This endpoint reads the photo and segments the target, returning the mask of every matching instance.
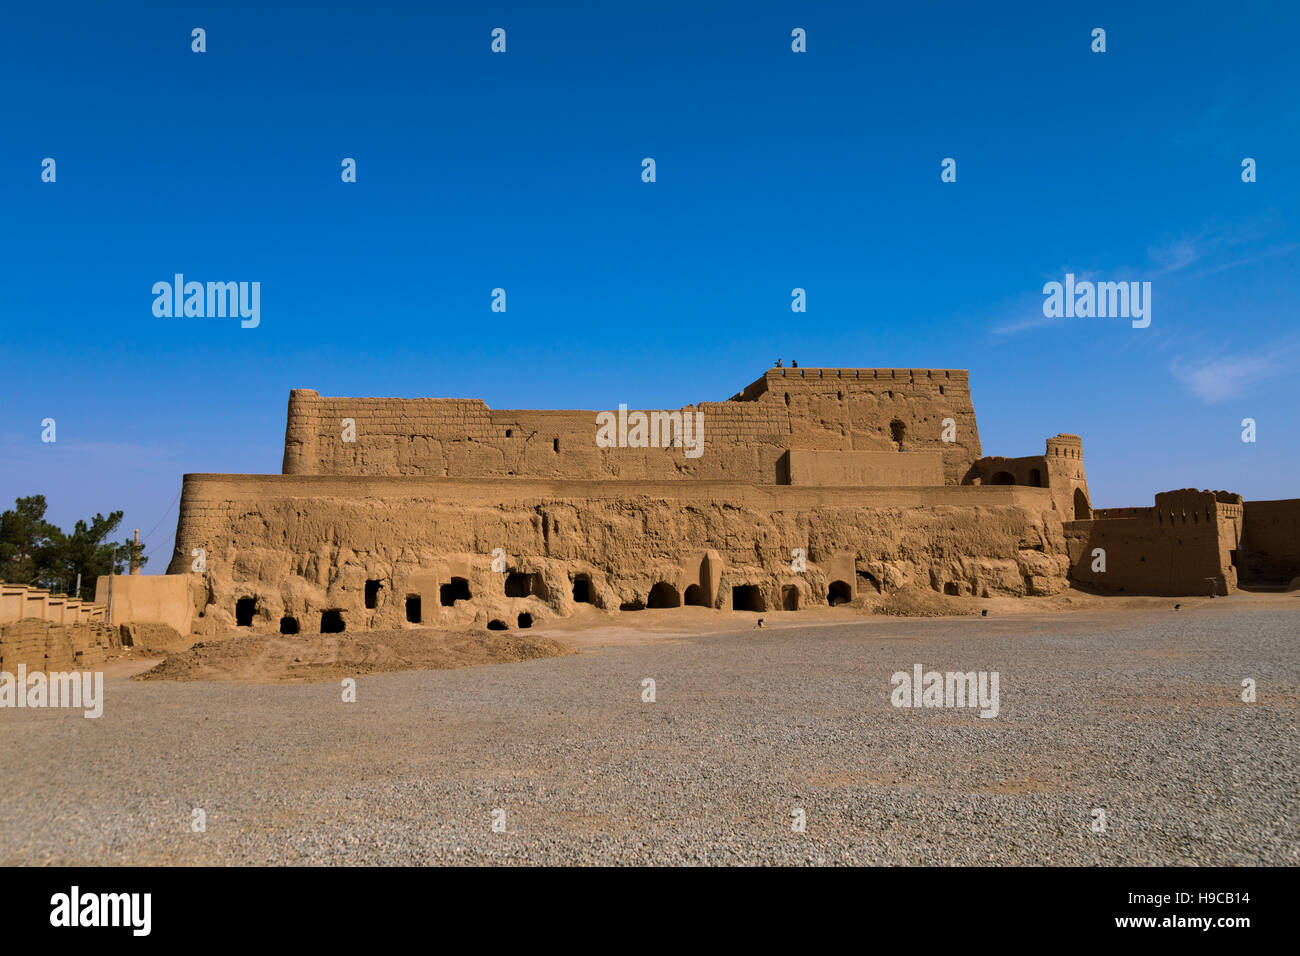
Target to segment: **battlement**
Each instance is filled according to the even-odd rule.
[[[767,392],[774,392],[781,388],[804,388],[817,389],[848,386],[890,386],[905,387],[928,386],[945,395],[950,387],[969,390],[969,371],[963,370],[876,368],[770,368],[760,378],[732,397],[728,401],[756,401]]]
[[[1080,436],[1071,434],[1061,433],[1046,440],[1046,456],[1051,457],[1062,457],[1082,460],[1083,455],[1082,448],[1082,440]]]
[[[30,619],[37,619],[55,624],[88,624],[104,622],[106,610],[105,606],[66,595],[52,593],[47,589],[23,585],[0,582],[0,623],[14,622]]]

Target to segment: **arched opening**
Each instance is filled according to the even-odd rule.
[[[324,634],[329,633],[341,633],[345,631],[345,626],[341,609],[329,609],[322,612],[320,626],[320,633]]]
[[[531,628],[533,621],[532,615],[527,612],[521,612],[517,618],[518,627],[522,629]]]
[[[737,585],[732,588],[732,610],[761,612],[766,610],[760,587],[753,585]]]
[[[299,633],[299,624],[295,617],[285,615],[281,618],[279,630],[281,634],[291,635]]]
[[[676,588],[666,582],[659,582],[653,586],[649,594],[647,603],[649,608],[673,608],[681,606],[681,600]]]
[[[784,585],[782,588],[782,609],[786,611],[794,611],[799,609],[799,595],[798,588],[793,585]]]
[[[553,451],[557,454],[560,450],[560,445],[559,438],[557,437],[553,439]]]
[[[487,625],[487,629],[500,631],[501,630],[507,630],[508,626],[505,622],[499,619],[491,619]]]
[[[790,395],[788,392],[784,394],[784,401],[786,406],[790,406]]]
[[[585,574],[577,574],[573,580],[572,596],[575,603],[591,603],[590,578]]]
[[[1039,469],[1032,469],[1030,472],[1030,484],[1034,487],[1043,487],[1041,473]]]
[[[1015,485],[1016,481],[1013,475],[1006,471],[1000,471],[993,474],[990,479],[990,484],[995,485]]]
[[[871,574],[864,570],[857,570],[856,574],[859,593],[869,589],[878,594],[882,592],[881,586],[878,580]]]
[[[959,596],[961,593],[961,586],[956,582],[951,581],[944,584],[943,593],[950,596]]]
[[[901,420],[895,419],[890,422],[890,429],[891,439],[898,444],[901,448],[905,440],[906,434],[906,426]]]
[[[852,593],[850,585],[846,582],[842,581],[832,581],[828,590],[828,604],[833,607],[850,604]]]
[[[252,625],[256,607],[256,599],[252,597],[239,598],[236,602],[235,613],[236,625],[242,627],[249,627]]]
[[[381,582],[377,580],[367,580],[365,583],[365,607],[368,609],[375,609],[377,605],[377,599],[378,593],[382,586]]]
[[[539,575],[532,573],[512,572],[507,575],[505,582],[505,596],[519,598],[526,597],[539,591]]]
[[[1074,504],[1075,520],[1087,520],[1091,518],[1091,509],[1087,497],[1082,489],[1076,488],[1074,495]]]
[[[451,607],[459,600],[470,600],[471,595],[467,580],[460,577],[453,577],[450,582],[440,586],[440,605]]]
[[[421,623],[422,619],[421,597],[419,595],[411,594],[406,596],[405,603],[405,614],[407,623]]]
[[[645,609],[645,605],[637,599],[633,601],[620,603],[619,610],[622,611],[639,611]]]
[[[688,606],[699,606],[703,607],[707,605],[703,588],[697,584],[692,584],[687,587],[684,596],[684,603]]]

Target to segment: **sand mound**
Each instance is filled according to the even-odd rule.
[[[574,649],[564,642],[512,632],[450,631],[422,628],[416,629],[358,632],[352,635],[240,636],[205,641],[167,657],[162,663],[137,677],[143,680],[235,680],[265,683],[318,681],[388,671],[424,669],[446,669],[547,658],[574,653]]]
[[[877,614],[907,617],[937,617],[979,613],[980,603],[975,599],[940,595],[933,590],[922,588],[911,588],[892,592],[870,607]]]
[[[186,650],[195,642],[194,638],[182,635],[169,625],[150,622],[129,622],[118,626],[121,643],[124,648],[132,648],[136,654],[147,656],[164,656],[169,653]]]

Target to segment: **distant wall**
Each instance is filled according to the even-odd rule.
[[[30,619],[36,619],[58,624],[87,624],[105,621],[105,608],[89,602],[59,594],[53,594],[47,590],[28,586],[0,583],[0,623]]]
[[[1239,496],[1191,489],[1158,493],[1154,508],[1105,509],[1089,520],[1067,522],[1064,527],[1070,558],[1070,577],[1077,582],[1105,592],[1164,595],[1228,594],[1237,589],[1238,579],[1233,556],[1241,541],[1243,510]],[[1093,571],[1096,548],[1105,551],[1105,571]]]
[[[111,609],[111,623],[115,625],[130,623],[158,623],[168,625],[184,636],[191,633],[194,614],[193,601],[190,594],[191,576],[182,572],[161,575],[113,575],[111,596],[108,576],[98,576],[96,587],[96,603]]]
[[[704,415],[704,452],[697,458],[687,458],[682,448],[600,448],[595,444],[597,411],[493,410],[480,400],[328,397],[307,389],[293,389],[289,398],[283,471],[287,475],[417,475],[453,478],[512,477],[643,480],[695,478],[773,484],[778,481],[778,463],[788,449],[907,451],[933,451],[942,455],[946,483],[955,484],[981,451],[966,371],[881,369],[773,369],[728,402],[700,402],[677,411]],[[942,442],[943,419],[953,420],[955,442]],[[344,419],[355,422],[355,441],[342,441]],[[616,410],[620,396],[612,395],[609,410]]]
[[[1244,582],[1267,584],[1284,584],[1300,576],[1300,499],[1249,501],[1244,503],[1244,522],[1241,549],[1241,574]]]

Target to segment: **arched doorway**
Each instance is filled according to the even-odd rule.
[[[736,610],[762,612],[766,609],[760,588],[754,585],[738,585],[732,587],[732,609]]]
[[[680,606],[681,602],[677,591],[672,585],[665,582],[659,582],[652,587],[649,594],[647,604],[648,608],[674,608]]]
[[[1091,517],[1091,509],[1087,497],[1081,488],[1076,488],[1074,495],[1074,516],[1075,520],[1089,520]]]
[[[993,474],[990,480],[990,484],[995,485],[1015,485],[1016,481],[1014,477],[1011,473],[1004,471],[1000,471]]]

